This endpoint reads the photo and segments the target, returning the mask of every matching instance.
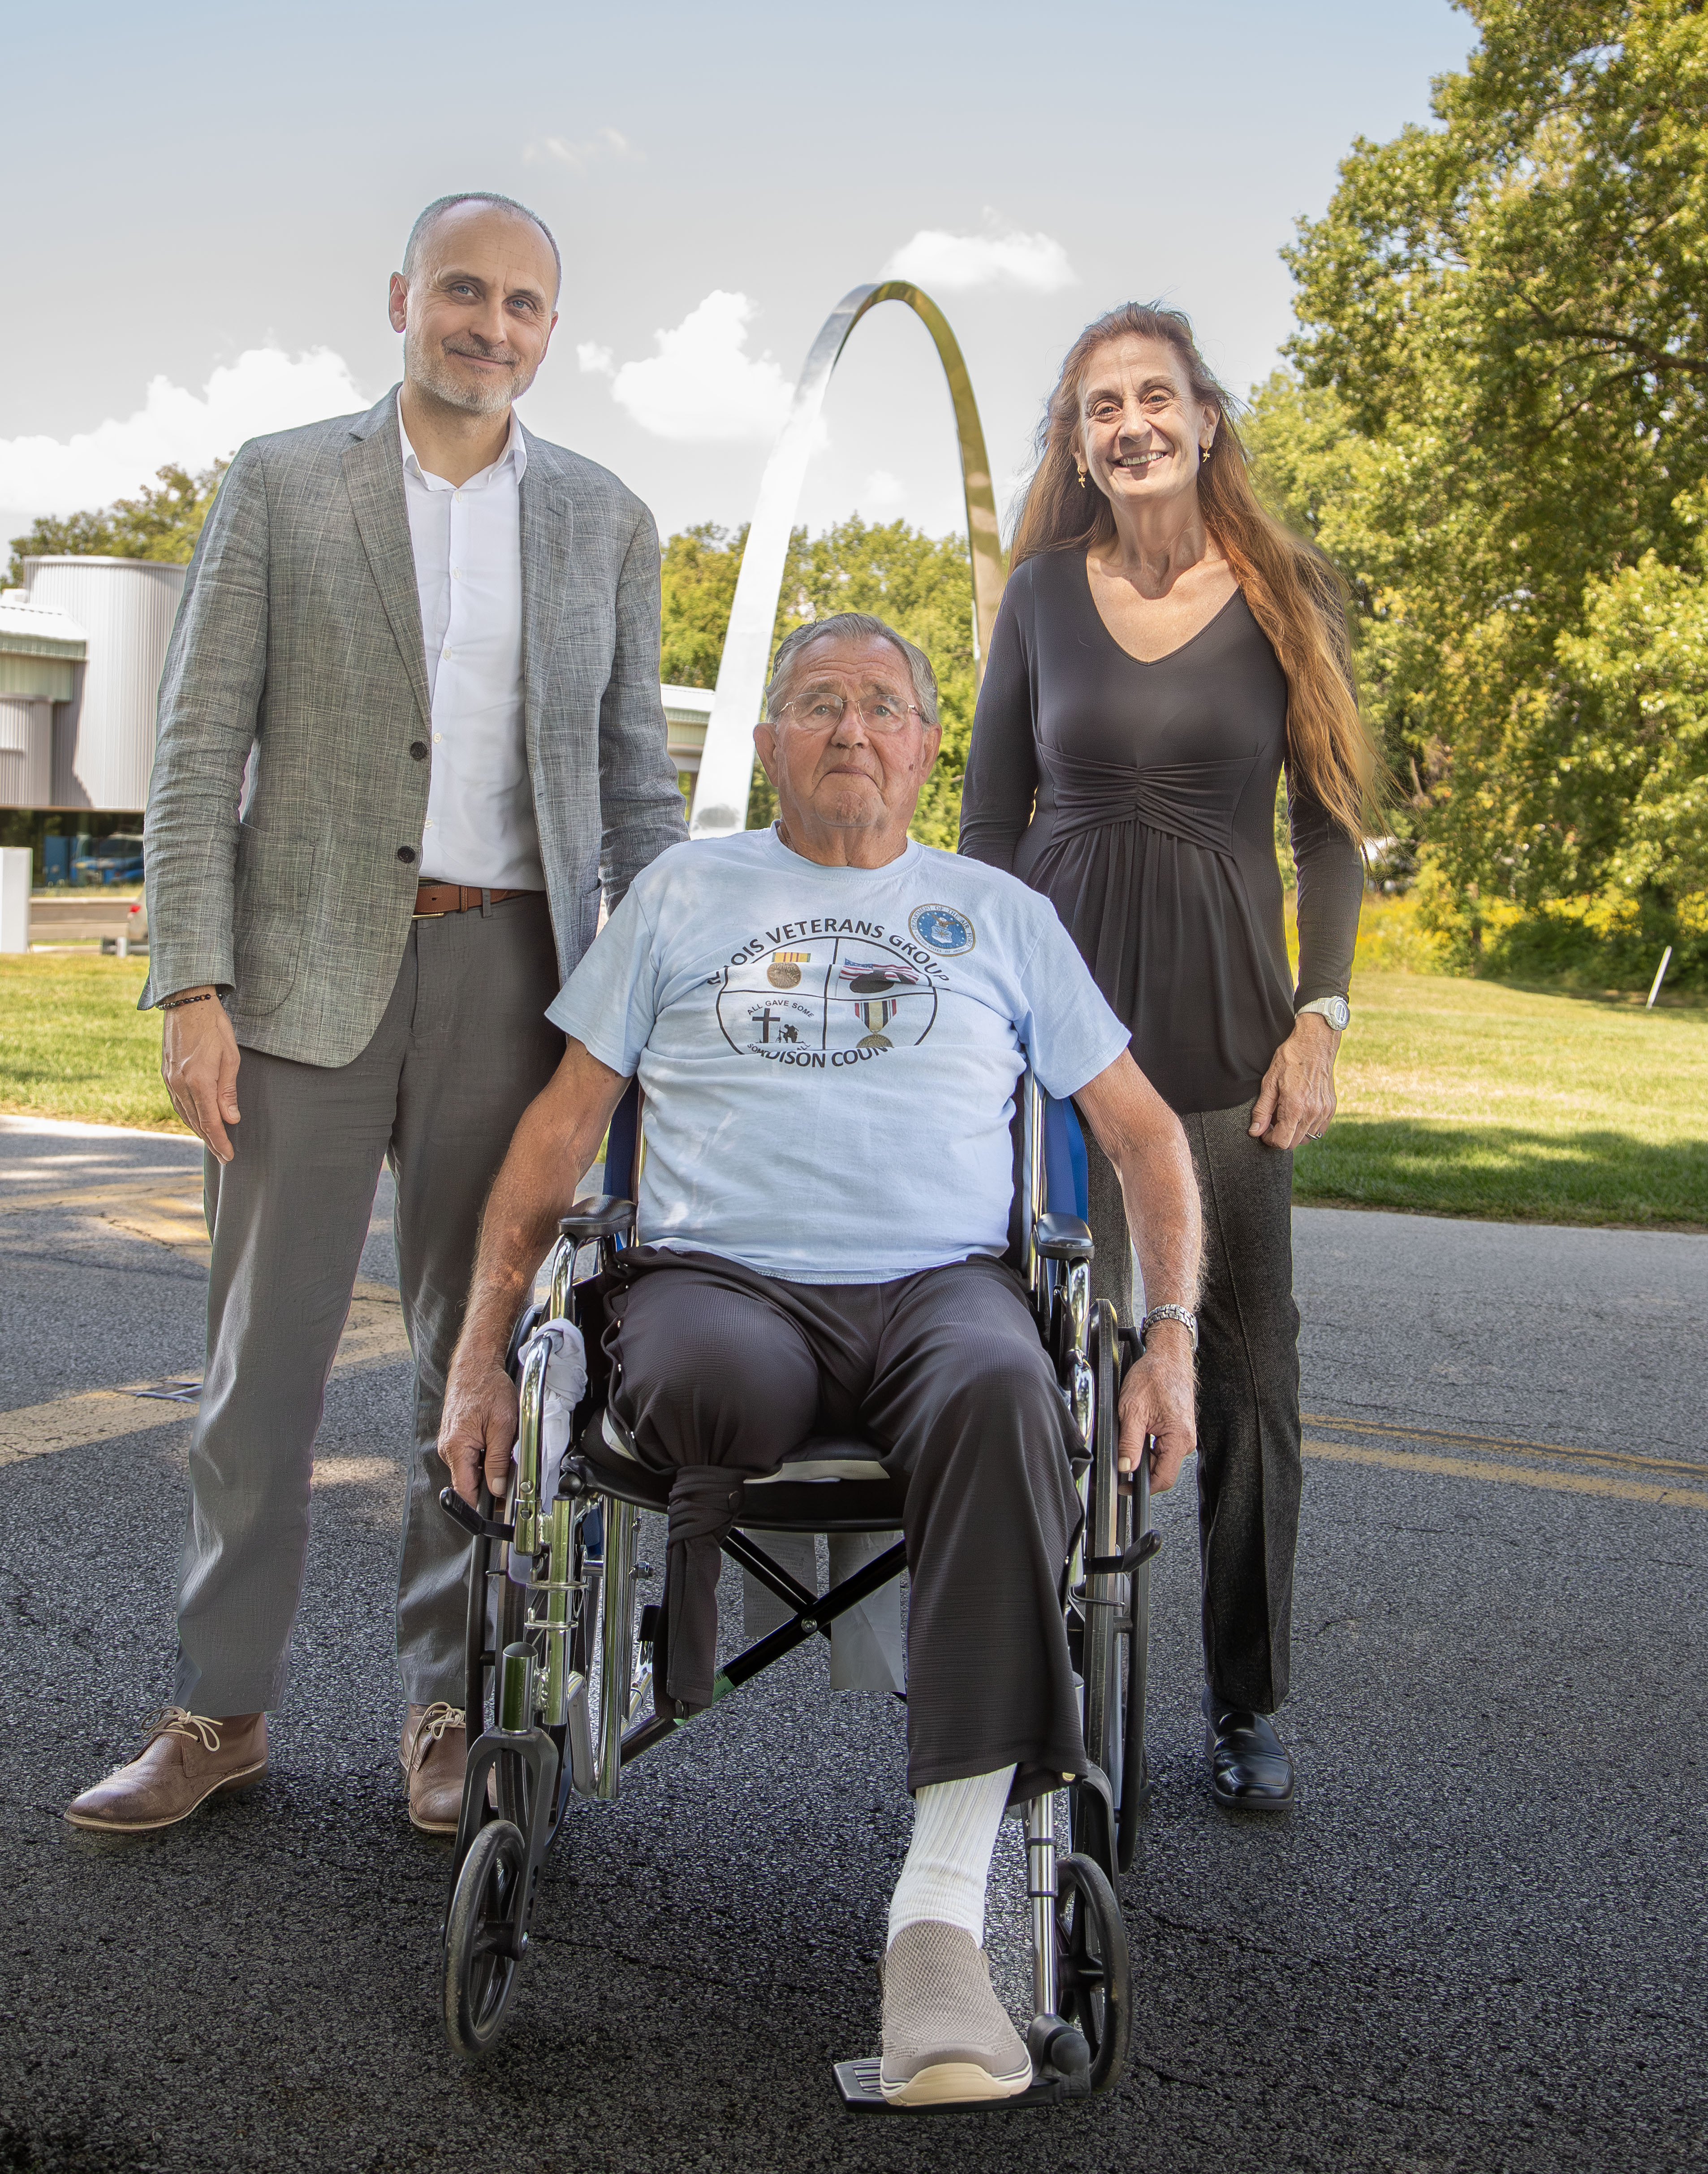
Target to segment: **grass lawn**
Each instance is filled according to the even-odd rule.
[[[50,954],[0,956],[0,1110],[158,1130],[185,1131],[168,1101],[159,1074],[160,1024],[159,1015],[134,1009],[146,976],[146,961],[90,954]]]
[[[1494,1218],[1708,1228],[1708,1005],[1674,1003],[1646,1014],[1639,1004],[1549,994],[1399,969],[1405,933],[1377,910],[1361,943],[1352,991],[1354,1017],[1339,1060],[1341,1113],[1327,1138],[1296,1156],[1296,1197],[1303,1203],[1390,1208]],[[138,960],[48,954],[0,958],[0,1110],[181,1131],[158,1076],[159,1021],[133,1009],[145,970]]]
[[[1392,1208],[1507,1219],[1708,1227],[1708,1006],[1683,1003],[1657,1008],[1520,990],[1495,983],[1359,966],[1350,989],[1354,1016],[1337,1068],[1341,1112],[1325,1139],[1295,1155],[1295,1198],[1303,1203]]]

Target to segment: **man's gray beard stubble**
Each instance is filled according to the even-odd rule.
[[[466,382],[453,376],[439,349],[425,342],[412,326],[406,328],[404,338],[405,376],[446,405],[477,414],[495,415],[505,412],[526,387],[527,379],[516,369],[506,381]]]

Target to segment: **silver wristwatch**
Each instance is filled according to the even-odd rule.
[[[1152,1325],[1161,1321],[1176,1321],[1185,1326],[1190,1333],[1192,1352],[1196,1355],[1198,1346],[1198,1325],[1196,1315],[1186,1307],[1173,1304],[1164,1304],[1149,1310],[1143,1317],[1139,1328],[1140,1351],[1145,1348]]]
[[[1329,1025],[1338,1031],[1343,1031],[1349,1023],[1350,1011],[1347,1000],[1339,995],[1314,999],[1297,1007],[1295,1017],[1312,1013],[1323,1016]]]

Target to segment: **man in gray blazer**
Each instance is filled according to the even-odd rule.
[[[227,472],[192,563],[164,675],[147,827],[151,968],[141,1003],[165,1011],[163,1071],[176,1107],[206,1144],[206,1205],[212,1243],[207,1371],[191,1457],[192,1509],[180,1593],[175,1699],[137,1757],[68,1808],[73,1823],[116,1832],[154,1830],[262,1774],[305,1560],[312,1449],[384,1163],[395,1174],[397,1259],[415,1371],[414,1440],[399,1560],[397,1642],[407,1712],[400,1751],[418,1826],[454,1830],[463,1766],[462,1657],[467,1546],[436,1500],[450,1477],[435,1447],[446,1371],[459,1332],[482,1205],[519,1117],[554,1073],[564,1044],[543,1013],[595,933],[602,884],[613,906],[639,870],[686,833],[659,695],[659,551],[649,512],[611,473],[522,430],[511,410],[547,352],[561,271],[543,223],[508,198],[484,193],[439,200],[418,219],[390,295],[392,326],[404,336],[404,380],[370,412],[248,442]]]

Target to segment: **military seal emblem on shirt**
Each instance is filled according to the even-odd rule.
[[[771,963],[767,969],[767,977],[771,985],[780,989],[797,987],[801,980],[801,967],[810,961],[811,955],[808,951],[781,949],[774,952]]]
[[[943,956],[959,956],[975,948],[976,934],[971,921],[965,913],[942,905],[928,904],[915,908],[909,918],[909,927],[916,940]]]

